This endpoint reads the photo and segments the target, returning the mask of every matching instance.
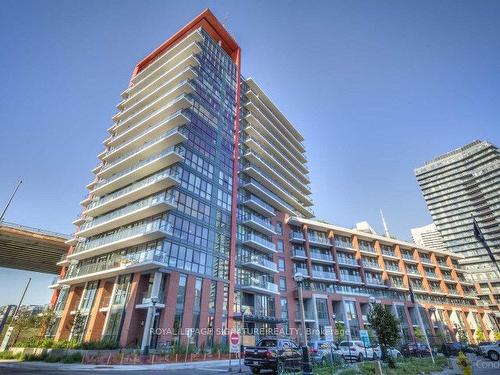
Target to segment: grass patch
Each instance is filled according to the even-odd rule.
[[[429,374],[432,372],[436,372],[444,370],[447,366],[447,359],[444,357],[437,357],[433,365],[431,358],[413,358],[403,359],[396,362],[396,368],[389,368],[386,364],[382,364],[382,370],[385,375],[412,375]],[[348,368],[338,371],[336,375],[375,375],[375,362],[364,362],[358,364],[356,367]],[[331,366],[330,368],[314,368],[314,375],[330,375],[332,372]]]

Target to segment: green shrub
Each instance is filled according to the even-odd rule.
[[[83,357],[81,353],[77,352],[78,353],[74,353],[63,356],[60,361],[63,363],[77,363],[81,362]]]
[[[0,359],[22,359],[22,354],[20,353],[15,354],[10,351],[3,351],[5,352],[0,352]]]

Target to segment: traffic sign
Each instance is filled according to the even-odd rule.
[[[333,342],[334,340],[333,331],[333,327],[331,326],[324,326],[324,330],[325,338],[326,341]]]
[[[230,352],[233,353],[239,353],[240,349],[240,337],[238,333],[236,332],[232,332],[230,335]]]

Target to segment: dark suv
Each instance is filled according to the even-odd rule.
[[[253,374],[257,374],[263,369],[268,369],[272,370],[276,373],[283,370],[288,371],[300,371],[301,369],[302,356],[300,348],[292,341],[288,339],[272,338],[266,338],[259,341],[256,347],[244,347],[244,364],[250,368]]]

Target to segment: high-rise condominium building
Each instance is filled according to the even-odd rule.
[[[442,237],[447,249],[464,256],[463,265],[468,272],[470,280],[477,282],[482,290],[496,290],[497,298],[500,285],[500,275],[482,243],[475,238],[473,227],[473,216],[475,217],[496,259],[500,263],[500,155],[498,149],[494,144],[484,141],[475,141],[467,145],[438,157],[430,161],[423,166],[416,169],[415,173],[434,223]],[[495,296],[491,295],[492,300],[484,301],[493,304],[498,309]]]
[[[411,229],[411,233],[413,241],[418,245],[433,249],[440,250],[446,250],[443,240],[434,223],[428,225]]]
[[[193,328],[192,343],[209,346],[227,338],[217,333],[240,325],[244,314],[245,328],[260,335],[274,328],[293,328],[297,326],[297,300],[293,272],[307,272],[308,322],[317,321],[322,326],[332,320],[332,311],[342,312],[352,323],[349,335],[356,336],[365,316],[369,294],[375,295],[407,317],[407,333],[412,334],[411,303],[408,293],[409,279],[416,278],[414,288],[442,303],[444,314],[457,323],[475,320],[477,328],[488,316],[474,307],[474,297],[463,293],[469,288],[456,265],[457,256],[421,250],[422,255],[410,244],[404,244],[412,271],[420,275],[408,276],[404,270],[397,244],[388,238],[381,246],[371,234],[339,230],[338,246],[344,246],[335,253],[332,228],[301,221],[312,217],[307,161],[301,135],[254,81],[241,76],[241,49],[210,11],[205,11],[138,64],[119,104],[94,173],[96,178],[88,185],[89,193],[82,202],[83,212],[75,221],[77,229],[67,256],[60,262],[61,274],[53,286],[56,290],[52,301],[57,322],[49,333],[57,339],[92,340],[112,340],[124,347],[157,347],[187,340],[184,329]],[[160,334],[150,335],[151,327],[162,327]],[[419,264],[426,253],[429,265]],[[434,273],[440,263],[445,274]],[[429,267],[430,276],[422,274]]]

